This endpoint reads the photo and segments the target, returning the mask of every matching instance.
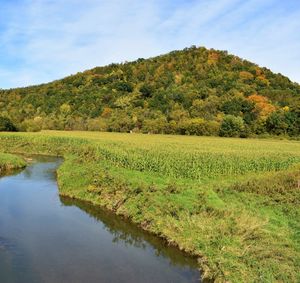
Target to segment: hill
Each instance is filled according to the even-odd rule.
[[[159,133],[201,135],[238,136],[244,137],[263,134],[300,136],[300,84],[291,82],[288,78],[233,55],[226,52],[192,46],[181,51],[175,51],[157,57],[99,67],[49,83],[41,85],[0,91],[0,106],[1,116],[9,118],[19,130],[32,131],[43,129],[72,130],[95,130],[103,131]]]

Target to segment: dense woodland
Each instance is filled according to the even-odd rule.
[[[288,78],[233,55],[229,55],[226,51],[220,51],[193,46],[180,51],[174,51],[168,54],[148,59],[139,59],[135,61],[99,67],[43,85],[7,90],[0,90],[0,130],[38,131],[42,129],[105,131],[203,135],[237,136],[244,137],[259,135],[275,135],[300,136],[300,85],[292,82]]]

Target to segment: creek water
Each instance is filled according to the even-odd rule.
[[[69,282],[74,283],[113,282],[156,282],[199,282],[200,275],[195,259],[189,257],[175,248],[167,246],[164,241],[143,231],[134,225],[117,216],[83,202],[76,201],[59,197],[55,174],[56,170],[62,161],[58,158],[35,156],[33,162],[22,171],[9,176],[0,177],[0,283],[7,283],[52,283]]]

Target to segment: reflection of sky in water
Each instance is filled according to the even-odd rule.
[[[61,161],[51,158],[46,160],[38,158],[40,162],[30,165],[20,174],[0,179],[0,282],[17,282],[24,283],[31,282],[165,282],[192,282],[197,281],[199,274],[196,268],[196,262],[174,248],[165,246],[163,241],[143,231],[108,212],[97,209],[87,204],[58,197],[54,171]]]

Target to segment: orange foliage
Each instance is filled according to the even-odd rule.
[[[258,67],[254,70],[256,71],[256,76],[260,76],[263,75],[263,71]]]
[[[257,94],[254,94],[250,96],[249,95],[248,100],[255,103],[255,108],[261,118],[265,119],[266,118],[273,112],[276,110],[275,106],[274,106],[269,102],[268,98],[265,97]]]
[[[175,76],[175,80],[176,84],[181,84],[182,82],[183,75],[179,73],[176,73]]]
[[[110,117],[111,113],[112,113],[112,109],[108,107],[104,107],[103,111],[101,115],[101,117],[106,118]]]

